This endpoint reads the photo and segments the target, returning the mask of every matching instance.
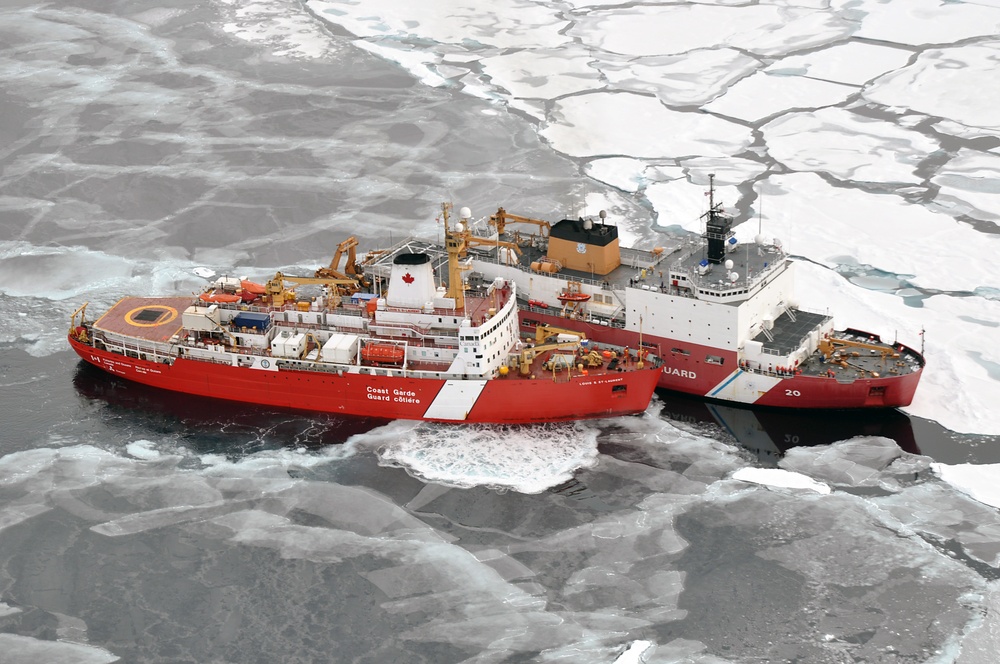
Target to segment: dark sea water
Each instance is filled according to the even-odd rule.
[[[629,662],[835,662],[993,662],[1000,630],[1000,514],[941,479],[933,464],[1000,463],[997,437],[958,434],[898,411],[846,415],[745,410],[663,393],[642,416],[538,427],[462,427],[338,418],[201,400],[122,382],[83,365],[64,344],[70,314],[86,300],[98,312],[126,294],[190,293],[207,283],[194,269],[254,275],[286,267],[323,265],[338,242],[351,233],[369,248],[412,234],[434,236],[433,213],[444,199],[486,211],[507,200],[548,219],[595,191],[614,198],[637,236],[652,236],[643,201],[583,177],[580,164],[546,147],[527,118],[447,88],[428,87],[302,12],[282,7],[323,39],[324,58],[291,58],[224,32],[239,5],[166,1],[151,5],[128,2],[6,3],[0,21],[0,662]],[[741,471],[767,469],[816,481],[830,492],[736,479]]]

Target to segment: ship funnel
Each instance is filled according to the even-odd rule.
[[[395,257],[392,266],[386,300],[388,306],[393,307],[420,309],[428,302],[433,302],[436,296],[436,291],[432,266],[430,258],[427,254],[419,253],[402,253]]]

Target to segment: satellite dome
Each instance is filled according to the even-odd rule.
[[[459,211],[459,216],[463,219],[467,219],[471,217],[471,212],[470,208],[466,207],[462,207]]]

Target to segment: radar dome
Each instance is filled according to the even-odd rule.
[[[763,235],[759,234],[755,235],[754,240],[755,244],[759,245],[763,245],[765,242]]]
[[[734,265],[733,261],[731,259],[727,259],[724,264],[726,269],[730,271],[731,271]]]
[[[739,274],[734,271],[729,274],[730,281],[733,283],[737,282],[739,278]]]
[[[462,219],[467,219],[471,217],[471,209],[467,207],[463,207],[459,209],[459,214]]]

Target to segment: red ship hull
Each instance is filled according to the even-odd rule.
[[[736,352],[684,342],[688,355],[671,351],[678,343],[673,340],[646,334],[642,338],[643,346],[655,352],[664,362],[657,388],[718,400],[771,407],[803,409],[844,409],[905,407],[912,402],[922,371],[845,382],[824,376],[798,375],[771,376],[739,370]],[[523,312],[521,319],[522,329],[529,332],[539,323],[575,330],[598,342],[636,348],[639,344],[639,335],[632,331],[532,310]],[[710,364],[702,360],[707,354],[721,358],[721,364]]]
[[[576,375],[570,379],[525,381],[500,378],[485,380],[450,380],[347,373],[343,374],[296,370],[266,371],[215,363],[179,358],[168,364],[133,358],[95,348],[70,337],[69,343],[83,360],[114,375],[159,388],[199,396],[300,410],[376,418],[478,423],[532,423],[576,420],[582,417],[602,417],[633,414],[646,410],[659,373],[653,369],[596,376]]]

